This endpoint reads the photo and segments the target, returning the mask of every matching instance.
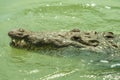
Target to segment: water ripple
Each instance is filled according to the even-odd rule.
[[[64,72],[58,73],[60,72],[55,72],[52,74],[48,74],[50,75],[45,76],[42,78],[39,79],[42,80],[51,80],[52,79],[61,77],[74,73],[80,69],[75,69],[73,70],[68,72]]]

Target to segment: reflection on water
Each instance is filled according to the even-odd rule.
[[[0,26],[1,24],[0,31],[1,35],[0,36],[0,47],[1,45],[0,52],[0,65],[1,63],[0,70],[0,80],[55,80],[108,80],[118,80],[120,79],[119,75],[120,75],[119,69],[120,71],[120,60],[119,56],[120,56],[119,51],[110,52],[114,50],[108,50],[107,53],[97,53],[86,51],[80,51],[82,50],[72,48],[72,49],[69,48],[57,50],[53,50],[49,49],[50,50],[43,49],[39,51],[30,51],[12,48],[8,45],[11,39],[7,36],[7,32],[15,28],[24,28],[33,31],[67,31],[74,28],[79,28],[80,30],[87,31],[91,30],[102,31],[112,31],[116,33],[120,33],[119,31],[120,29],[120,16],[119,18],[120,10],[120,4],[119,6],[120,1],[118,0],[99,0],[101,1],[95,0],[90,1],[86,0],[71,0],[67,1],[55,0],[23,0],[25,1],[21,0],[20,1],[16,0],[1,0],[0,7]]]

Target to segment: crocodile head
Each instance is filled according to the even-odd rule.
[[[27,41],[26,41],[30,33],[31,32],[29,32],[25,30],[20,28],[21,29],[16,29],[9,32],[8,31],[8,35],[11,39],[10,45],[14,47],[19,47],[23,48],[27,46]]]

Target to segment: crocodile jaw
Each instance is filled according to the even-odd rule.
[[[25,40],[23,39],[17,39],[11,38],[10,46],[15,47],[23,48],[28,46],[27,45],[27,44]]]

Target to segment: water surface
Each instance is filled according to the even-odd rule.
[[[33,31],[67,31],[74,28],[78,28],[83,31],[89,31],[93,30],[98,31],[112,31],[115,33],[119,33],[120,27],[120,1],[118,0],[63,0],[65,1],[59,0],[19,0],[21,1],[15,0],[1,0],[0,5],[0,60],[0,80],[120,80],[120,57],[120,53],[109,54],[105,54],[81,51],[77,49],[73,48],[68,48],[60,50],[42,50],[38,52],[34,51],[30,51],[12,48],[9,45],[10,39],[7,35],[8,31],[15,28],[22,28],[27,29]]]

